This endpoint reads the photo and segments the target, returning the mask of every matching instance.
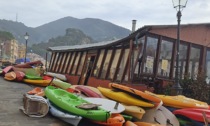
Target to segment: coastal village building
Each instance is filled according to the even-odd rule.
[[[15,61],[18,57],[18,41],[14,39],[10,40],[8,40],[3,42],[2,44],[1,42],[1,61],[4,62],[14,63]]]
[[[21,43],[20,43],[18,47],[18,58],[24,58],[25,56],[26,47],[25,44]]]
[[[72,84],[76,84],[94,86],[100,86],[107,87],[110,82],[120,83],[135,88],[143,90],[152,85],[156,89],[165,83],[174,82],[175,73],[176,51],[177,25],[151,25],[149,26],[145,26],[133,32],[123,39],[84,45],[67,46],[49,47],[48,50],[52,53],[48,71],[67,75],[68,81]],[[187,24],[185,25],[181,25],[180,46],[179,75],[181,79],[187,76],[190,78],[195,79],[199,72],[205,72],[210,79],[210,24]]]

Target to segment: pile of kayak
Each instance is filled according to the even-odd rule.
[[[72,125],[77,126],[83,120],[87,120],[98,125],[115,126],[204,126],[208,126],[208,120],[210,120],[210,114],[209,105],[205,102],[186,97],[182,95],[173,96],[157,94],[147,91],[142,91],[120,84],[110,83],[108,88],[102,87],[95,87],[80,85],[72,85],[66,82],[66,78],[64,75],[50,72],[42,74],[40,67],[28,67],[29,65],[26,67],[20,66],[8,66],[1,71],[4,78],[9,81],[21,81],[25,83],[34,85],[39,87],[37,87],[25,93],[23,99],[24,105],[21,110],[30,117],[43,117],[50,113],[55,117],[60,119]]]

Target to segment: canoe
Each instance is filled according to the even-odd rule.
[[[105,98],[102,94],[97,88],[90,86],[84,86],[86,87],[98,94],[99,94],[101,98]],[[75,88],[74,89],[79,85],[72,85],[71,88]]]
[[[2,74],[6,74],[7,73],[13,69],[13,66],[9,66],[5,67],[2,71]]]
[[[146,91],[144,92],[158,97],[159,98],[163,101],[163,105],[176,108],[199,108],[208,109],[209,107],[207,103],[205,102],[200,101],[190,98],[186,97],[182,95],[172,96],[164,95],[160,95],[152,93],[148,91]]]
[[[52,83],[56,86],[66,90],[67,89],[71,87],[71,84],[63,81],[59,79],[55,78],[53,78]]]
[[[125,111],[122,112],[124,113],[131,116],[136,117],[134,118],[141,120],[139,119],[143,119],[142,118],[145,113],[145,110],[142,108],[138,106],[131,106],[123,104],[124,108],[125,106]]]
[[[83,117],[79,116],[67,113],[63,111],[57,107],[51,102],[48,100],[47,100],[50,107],[50,110],[49,110],[52,115],[70,124],[74,126],[77,126],[78,125],[82,118]]]
[[[46,86],[50,85],[51,81],[52,80],[35,80],[27,79],[23,79],[23,82],[34,85],[42,86]]]
[[[84,94],[88,97],[102,98],[101,95],[100,95],[97,93],[93,91],[87,87],[86,87],[82,85],[79,85],[74,88],[80,91],[80,92]]]
[[[24,79],[25,75],[23,72],[19,71],[14,71],[16,75],[16,80],[18,81],[22,81]]]
[[[25,74],[25,78],[33,80],[42,80],[42,77],[37,75],[33,75]]]
[[[7,80],[11,81],[16,79],[16,75],[15,72],[9,72],[4,75],[4,79]]]
[[[101,98],[94,98],[88,97],[83,99],[85,99],[85,100],[91,103],[98,104],[102,105],[100,107],[104,109],[105,110],[109,111],[111,113],[120,113],[124,111],[125,109],[125,108],[122,104],[118,103],[115,101],[107,99]]]
[[[144,122],[153,123],[157,123],[163,125],[167,126],[165,125],[167,125],[167,119],[163,113],[159,110],[155,108],[150,108],[152,109],[145,109],[145,113],[142,118],[141,121]]]
[[[174,126],[178,126],[180,125],[178,120],[176,116],[166,108],[163,106],[161,106],[157,108],[148,109],[144,111],[146,111],[144,115],[141,120],[142,121],[152,123],[157,123],[157,122],[162,125],[169,126],[173,125]]]
[[[107,119],[108,120],[103,122],[101,121],[92,121],[95,123],[100,125],[109,126],[123,126],[123,124],[125,121],[124,117],[120,114],[111,114],[111,116]]]
[[[150,101],[150,102],[155,104],[155,106],[157,106],[161,103],[161,99],[153,95],[148,94],[136,89],[126,86],[119,84],[113,83],[109,83],[109,87],[113,89],[115,89],[125,92],[133,94],[140,97],[140,98],[145,100]]]
[[[208,109],[204,109],[190,108],[185,108],[183,109],[179,109],[174,111],[173,113],[176,115],[181,115],[196,121],[203,122],[204,122],[203,112],[207,113],[206,114],[206,117],[209,118],[210,118],[210,110]]]
[[[79,106],[88,104],[90,102],[88,102],[82,98],[73,94],[68,92],[65,90],[51,86],[47,86],[45,89],[45,94],[48,99],[57,106],[62,109],[70,113],[81,116],[88,119],[98,121],[105,121],[110,117],[110,113],[107,111],[99,107],[94,107],[98,109],[90,109],[92,110],[84,109],[80,108]]]
[[[35,88],[27,92],[27,94],[33,95],[40,96],[44,97],[45,96],[44,91],[43,89],[39,87],[35,87]]]
[[[154,104],[147,102],[144,101],[136,98],[124,92],[116,91],[114,91],[110,89],[101,87],[97,87],[102,94],[107,97],[111,99],[119,102],[122,103],[129,105],[133,105],[145,107],[154,107]]]
[[[43,78],[41,79],[46,80],[52,80],[54,78],[50,76],[45,75],[41,77]]]
[[[63,81],[67,81],[67,79],[65,75],[51,72],[46,72],[46,75],[57,78]]]
[[[167,126],[171,126],[171,125],[175,126],[179,126],[180,124],[177,118],[173,113],[163,106],[162,105],[159,109],[158,107],[159,112],[160,110],[166,118],[167,120],[167,124],[166,122]]]
[[[162,125],[155,123],[141,122],[137,122],[125,121],[127,122],[123,125],[126,126],[165,126],[163,125]]]

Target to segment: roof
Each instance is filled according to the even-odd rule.
[[[66,50],[64,51],[69,50],[69,51],[72,50],[87,49],[99,47],[103,47],[118,41],[119,40],[113,40],[111,41],[106,41],[95,43],[88,44],[76,45],[66,46],[62,46],[50,47],[49,46],[48,51],[61,51]]]
[[[129,38],[129,39],[133,37],[133,38],[135,37],[137,33],[146,33],[144,32],[148,31],[148,27],[143,27],[139,29],[138,30],[138,31],[132,33],[128,36],[122,39],[117,39],[109,41],[105,41],[89,44],[78,45],[64,46],[48,47],[48,49],[46,50],[51,51],[69,51],[74,50],[74,51],[76,50],[87,49],[102,48],[107,47],[118,44],[122,42],[123,42]],[[126,42],[128,42],[127,40]]]

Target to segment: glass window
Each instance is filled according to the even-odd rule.
[[[141,48],[138,48],[138,51],[137,51],[134,52],[134,56],[137,56],[135,58],[137,61],[136,67],[135,65],[134,68],[135,66],[134,75],[137,79],[138,78],[140,77],[140,71],[142,60],[143,57],[142,57],[144,49],[145,40],[145,36],[143,37],[138,40],[139,42],[140,45],[141,43]],[[139,52],[139,57],[137,54],[137,52]],[[139,50],[140,49],[141,52],[140,53]]]
[[[210,50],[207,50],[206,59],[206,70],[205,68],[206,72],[207,78],[207,82],[209,85],[210,75]]]
[[[105,50],[104,48],[103,50],[101,50],[97,63],[96,67],[94,71],[94,76],[98,76],[102,62],[104,56]]]
[[[50,66],[49,64],[50,67],[49,70],[52,71],[52,67],[54,64],[55,57],[56,53],[53,52],[51,57],[52,57],[50,62]]]
[[[81,75],[82,69],[85,61],[86,53],[87,52],[83,52],[82,57],[79,63],[79,67],[78,70],[77,75]]]
[[[64,66],[64,62],[67,56],[67,52],[66,54],[65,52],[61,63],[61,69],[59,71],[60,73],[64,73],[64,69],[63,71]]]
[[[123,54],[122,59],[120,59],[120,63],[119,70],[117,74],[117,81],[121,81],[125,67],[128,59],[130,49],[128,48],[127,50],[126,48]],[[129,77],[127,76],[125,76],[126,79],[125,80]]]
[[[55,72],[55,69],[57,65],[57,60],[59,56],[59,53],[56,53],[56,58],[55,56],[54,64],[52,69],[54,69],[51,71]]]
[[[158,75],[162,76],[169,77],[170,73],[170,68],[172,55],[173,49],[173,43],[165,40],[162,40],[161,45],[160,55],[158,69]]]
[[[69,66],[68,67],[67,73],[70,74],[70,71],[73,64],[73,62],[76,52],[71,52],[73,53],[71,57]]]
[[[70,52],[66,55],[69,55],[67,56],[67,60],[66,60],[64,69],[65,73],[67,73],[67,69],[69,66],[68,65],[70,61],[70,58],[72,53]]]
[[[80,58],[81,52],[78,52],[75,62],[73,66],[72,71],[72,72],[70,73],[75,74],[77,66],[78,66],[78,62]]]
[[[144,73],[148,73],[153,74],[153,69],[154,63],[156,56],[156,52],[157,48],[158,40],[157,38],[148,37],[147,40],[146,51],[144,63],[144,67],[143,71]]]
[[[180,78],[184,79],[185,73],[186,64],[187,60],[187,54],[188,46],[183,44],[180,44],[179,51],[180,52],[179,55],[180,53],[179,58],[179,68],[180,66],[179,72],[180,74]],[[175,69],[174,71],[174,77],[175,75]]]
[[[189,69],[188,73],[189,71],[189,77],[193,78],[191,79],[196,79],[198,72],[199,63],[200,57],[200,49],[196,47],[191,47],[190,58]]]
[[[110,62],[111,57],[113,50],[108,50],[105,61],[103,64],[103,66],[101,74],[101,78],[105,79],[106,74],[108,69],[108,66]]]
[[[61,69],[60,62],[61,64],[61,60],[63,57],[63,53],[59,53],[59,55],[57,63],[55,72],[56,72],[60,71],[58,70]]]
[[[110,72],[108,76],[109,79],[113,79],[116,69],[119,58],[121,53],[121,49],[117,49],[115,53],[115,55],[113,59],[112,66],[111,64]]]

